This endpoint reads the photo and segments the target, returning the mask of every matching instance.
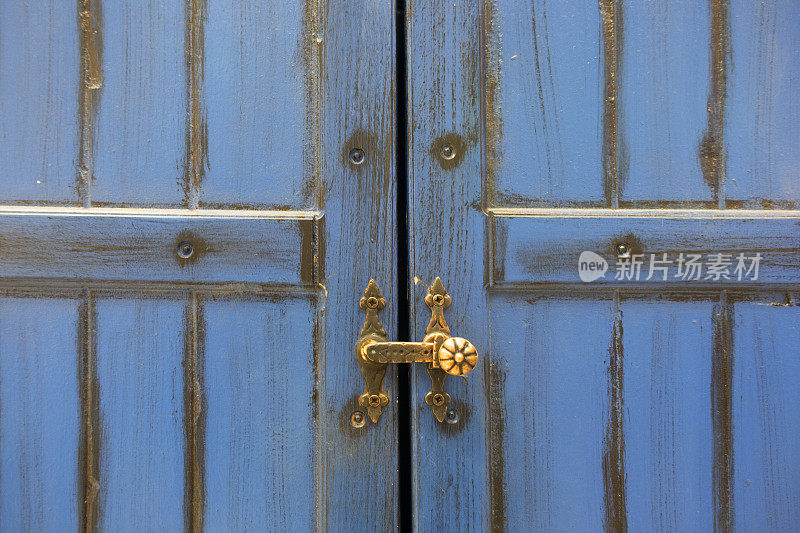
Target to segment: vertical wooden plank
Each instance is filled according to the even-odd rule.
[[[624,17],[619,78],[620,205],[648,206],[655,204],[662,206],[684,205],[691,203],[714,207],[711,188],[704,181],[698,153],[698,146],[707,126],[706,112],[709,77],[710,11],[706,2],[691,0],[662,0],[645,2],[628,0],[621,3]]]
[[[796,400],[800,394],[800,358],[797,353],[800,342],[800,310],[797,293],[766,294],[754,301],[736,301],[733,305],[733,343],[735,350],[733,377],[733,464],[732,496],[735,510],[733,525],[740,531],[756,530],[785,531],[796,529],[800,516],[800,432],[800,409]]]
[[[397,408],[390,403],[377,424],[368,423],[364,428],[351,427],[352,412],[359,410],[358,397],[364,390],[364,382],[352,348],[365,317],[357,303],[371,277],[377,280],[388,303],[381,318],[391,338],[396,338],[397,322],[395,180],[395,16],[393,2],[357,1],[312,5],[314,35],[322,61],[324,167],[324,249],[325,276],[319,289],[325,296],[325,325],[320,344],[324,359],[323,429],[325,445],[323,527],[355,532],[366,527],[386,531],[397,528]],[[392,367],[386,376],[385,387],[393,401],[397,398],[395,371]]]
[[[98,106],[94,115],[92,205],[156,205],[179,206],[184,195],[180,186],[185,147],[183,142],[186,127],[184,27],[186,9],[182,1],[126,0],[105,2],[95,16],[104,29],[102,43],[102,84]]]
[[[274,299],[209,301],[204,304],[205,328],[203,371],[205,378],[206,432],[205,444],[206,500],[204,523],[208,530],[234,529],[240,531],[261,529],[268,524],[273,528],[306,531],[314,529],[321,502],[317,500],[317,465],[323,450],[317,439],[316,399],[319,392],[315,377],[315,297],[308,295]]]
[[[520,531],[524,530],[567,531],[594,529],[605,520],[603,456],[610,408],[607,375],[610,362],[608,348],[613,327],[613,302],[608,300],[547,298],[498,293],[491,296],[491,317],[492,339],[490,347],[492,387],[503,387],[499,395],[492,394],[490,413],[499,405],[505,419],[489,423],[498,432],[489,434],[490,441],[501,439],[502,446],[491,446],[489,452],[493,459],[502,455],[499,472],[491,471],[492,484],[501,483],[503,517],[497,515],[501,505],[493,500],[492,530]],[[469,530],[482,530],[474,524]]]
[[[96,356],[100,429],[100,454],[98,527],[103,530],[115,530],[132,524],[141,529],[181,530],[184,526],[184,464],[183,387],[183,330],[184,304],[178,301],[138,298],[98,298],[95,304],[97,319],[97,351]]]
[[[314,2],[266,2],[247,0],[239,2],[209,2],[205,32],[205,75],[202,97],[208,112],[208,170],[203,182],[201,206],[227,205],[290,209],[314,208],[316,204],[314,167],[317,147],[313,141],[320,117],[310,101],[319,82],[315,49]]]
[[[481,95],[480,84],[482,27],[480,17],[482,10],[478,2],[410,2],[407,20],[408,52],[408,134],[409,286],[412,340],[422,340],[430,315],[423,301],[429,285],[440,275],[454,302],[444,314],[453,333],[470,340],[484,355],[483,314],[486,309],[482,274],[484,221],[481,212]],[[466,380],[449,378],[445,384],[446,391],[461,403],[451,403],[460,421],[457,425],[437,422],[423,398],[432,385],[424,365],[413,365],[411,403],[412,424],[414,527],[424,531],[465,531],[487,529],[500,502],[489,502],[485,491],[490,489],[486,426],[488,418],[484,386],[494,368],[482,361]],[[492,492],[502,498],[502,491]]]
[[[35,203],[74,204],[78,202],[75,186],[75,161],[78,148],[78,95],[79,51],[75,3],[58,0],[43,0],[34,2],[9,2],[3,5],[0,20],[0,158],[4,166],[0,181],[0,200],[13,203]]]
[[[485,84],[487,194],[491,206],[512,206],[580,204],[603,205],[608,204],[603,179],[604,126],[608,121],[604,110],[603,49],[600,12],[597,2],[574,2],[485,0],[485,78],[469,80],[477,84]],[[412,11],[412,41],[418,52],[434,44],[442,22],[452,17],[451,9],[440,4],[441,14],[423,9],[416,2]],[[457,57],[429,48],[427,57],[417,53],[411,61],[425,62],[431,71],[431,90],[434,72],[454,80],[470,71],[452,70]],[[414,79],[412,90],[420,104],[421,79]],[[478,2],[470,4],[472,23],[477,23]],[[480,40],[468,41],[461,38],[460,42],[477,50]],[[465,26],[454,30],[466,36],[472,28]],[[476,91],[461,79],[467,91]],[[428,14],[428,20],[421,17],[421,10]]]
[[[713,527],[711,466],[712,462],[712,434],[710,390],[712,350],[712,303],[707,301],[668,301],[654,302],[643,299],[623,299],[621,306],[623,318],[625,359],[624,364],[625,448],[628,524],[631,531],[711,531]]]
[[[746,207],[757,208],[796,208],[800,199],[800,152],[798,145],[800,132],[800,11],[794,0],[770,0],[759,2],[744,0],[731,0],[730,52],[732,57],[728,83],[726,138],[728,153],[728,178],[727,195],[729,199]]]
[[[32,297],[5,297],[0,300],[0,495],[0,529],[7,531],[49,531],[78,530],[80,511],[78,488],[79,471],[78,464],[80,425],[80,402],[78,392],[78,301],[74,299]]]

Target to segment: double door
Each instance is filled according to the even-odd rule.
[[[800,293],[800,100],[800,9],[791,2],[731,0],[552,2],[544,0],[467,2],[282,2],[206,0],[5,2],[0,10],[0,368],[0,527],[5,530],[453,530],[789,530],[800,518],[800,408]],[[433,384],[426,364],[387,365],[383,388],[389,400],[375,424],[361,398],[366,384],[353,350],[366,316],[358,304],[372,278],[387,302],[379,314],[390,341],[422,341],[432,316],[424,298],[439,276],[453,301],[443,314],[453,334],[470,340],[480,357],[471,374],[443,381],[450,400],[440,422],[425,399]]]

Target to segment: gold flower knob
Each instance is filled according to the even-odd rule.
[[[441,368],[450,375],[458,376],[467,374],[474,369],[477,363],[478,355],[476,348],[468,340],[458,337],[450,337],[444,341],[437,353],[438,362]]]

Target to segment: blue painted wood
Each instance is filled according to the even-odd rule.
[[[79,56],[75,3],[52,0],[29,2],[11,2],[3,5],[0,20],[0,159],[3,163],[3,170],[0,174],[0,199],[5,202],[77,203],[79,199],[75,190],[76,176],[75,162],[78,150],[78,104]]]
[[[98,88],[99,105],[90,120],[93,129],[94,179],[91,185],[91,199],[95,205],[159,205],[180,206],[184,195],[181,185],[184,172],[186,121],[186,76],[184,42],[186,6],[180,1],[126,0],[102,3],[102,9],[98,11],[100,34],[98,46],[102,56],[102,86]]]
[[[164,2],[84,0],[78,3],[24,2],[2,8],[0,35],[0,151],[5,164],[0,202],[33,204],[0,208],[0,290],[24,292],[37,307],[17,322],[1,322],[40,339],[38,316],[60,323],[43,310],[58,295],[80,296],[80,319],[33,349],[0,337],[0,447],[24,440],[32,451],[59,441],[65,448],[41,452],[44,458],[58,457],[57,475],[41,483],[41,492],[0,492],[1,522],[13,529],[47,529],[48,522],[83,530],[184,529],[204,529],[393,530],[397,522],[397,410],[389,407],[378,424],[359,429],[349,424],[364,383],[351,346],[364,319],[357,302],[370,277],[378,280],[390,303],[381,317],[392,335],[396,334],[395,36],[393,3],[363,1],[331,6],[314,0],[299,4],[193,0]],[[14,407],[37,404],[3,395],[23,381],[33,383],[46,402],[77,413],[37,433],[13,419]],[[25,481],[38,484],[42,471],[19,447],[2,453],[2,484],[27,468]],[[186,240],[195,246],[191,259],[177,258],[177,245]],[[20,370],[27,357],[41,367],[31,377]],[[347,154],[357,147],[366,153],[361,165],[352,164]],[[397,398],[394,371],[387,374],[386,389]],[[67,349],[49,349],[65,338],[72,339]],[[73,203],[82,207],[51,207],[52,203]]]
[[[661,216],[652,216],[657,212],[649,211],[643,216],[610,213],[579,216],[509,216],[495,217],[491,237],[493,241],[493,284],[557,282],[579,282],[579,262],[582,251],[591,251],[600,255],[608,264],[608,272],[596,282],[613,282],[619,264],[616,247],[622,242],[630,246],[631,254],[642,255],[640,282],[663,283],[663,274],[656,270],[651,274],[652,254],[660,261],[667,253],[668,283],[681,283],[686,281],[676,277],[680,253],[699,255],[703,268],[700,281],[707,281],[712,254],[721,253],[726,254],[728,280],[766,283],[796,283],[800,278],[800,264],[795,259],[799,251],[800,227],[797,213],[783,218],[762,217],[759,213],[750,217],[720,218],[708,212],[696,217],[684,213],[665,213]],[[744,254],[745,266],[749,268],[756,254],[760,254],[757,280],[743,274],[740,280],[735,272],[739,254]]]
[[[480,90],[475,78],[480,64],[482,36],[477,2],[416,2],[407,19],[408,53],[408,160],[409,282],[411,340],[423,339],[431,314],[423,301],[429,285],[440,275],[453,300],[445,315],[453,334],[469,339],[484,356],[488,342],[483,326],[486,305],[481,266],[485,260],[483,244],[484,218],[478,209],[481,204]],[[484,360],[465,380],[449,378],[445,387],[454,399],[460,423],[453,426],[437,423],[423,398],[430,389],[430,379],[423,365],[412,365],[411,413],[412,419],[414,526],[418,531],[472,531],[489,529],[492,509],[487,491],[492,444],[486,441],[493,428],[487,426],[488,384],[493,366]],[[449,160],[441,157],[444,145],[451,145],[456,156]]]
[[[650,295],[637,298],[627,298],[622,300],[624,360],[623,369],[625,414],[624,421],[628,526],[630,530],[687,531],[713,531],[712,471],[709,467],[713,460],[713,433],[711,411],[712,320],[713,302],[706,300],[653,302]]]
[[[0,300],[0,436],[0,529],[7,531],[50,531],[77,530],[80,520],[78,486],[79,472],[78,461],[80,425],[79,374],[76,353],[78,326],[78,299],[38,298],[30,295],[26,297],[3,296]]]
[[[115,210],[102,213],[40,211],[33,214],[27,211],[8,213],[0,227],[0,238],[4,244],[0,262],[0,275],[9,278],[61,278],[65,279],[217,282],[310,283],[319,262],[314,256],[314,222],[311,214],[297,213],[295,217],[273,213],[256,217],[211,215],[200,217],[186,217],[177,212],[128,212],[126,216]],[[192,243],[192,256],[184,260],[178,256],[178,245],[183,242]]]
[[[473,340],[482,356],[478,369],[463,380],[447,379],[458,422],[436,424],[422,399],[430,385],[426,372],[414,368],[411,407],[414,436],[414,521],[421,531],[577,530],[790,529],[798,508],[794,393],[797,295],[798,213],[783,192],[792,190],[777,162],[792,161],[793,100],[782,91],[798,78],[794,58],[798,9],[787,2],[742,2],[606,2],[580,7],[567,3],[491,1],[455,5],[443,2],[416,3],[409,17],[409,170],[410,270],[414,337],[421,337],[427,322],[422,301],[427,281],[441,275],[454,300],[445,315],[453,333]],[[617,244],[628,243],[632,253],[763,253],[759,280],[673,284],[643,279],[635,288],[609,280],[602,286],[580,283],[577,270],[581,251],[596,251],[613,263]],[[545,179],[556,174],[541,164],[548,147],[576,153],[558,195]],[[747,198],[733,196],[733,176],[747,171],[750,160],[759,160],[764,178]],[[555,134],[556,120],[572,100],[585,99],[580,120]],[[763,125],[785,124],[784,132],[749,134],[758,122],[734,117],[734,104],[759,116]],[[556,49],[552,41],[559,14],[583,9],[562,33],[570,39]],[[561,83],[584,72],[577,60],[590,61],[594,83]],[[744,82],[738,80],[736,54],[751,54]],[[787,112],[768,116],[766,105],[742,94],[758,94]],[[768,76],[753,75],[750,61],[777,69]],[[455,158],[442,158],[442,145],[456,146]],[[554,86],[537,84],[549,76],[548,63],[553,66]],[[763,48],[774,26],[775,51]]]
[[[315,348],[316,298],[312,296],[287,298],[211,301],[205,302],[202,314],[205,325],[204,358],[202,365],[206,405],[205,472],[206,503],[204,523],[206,530],[260,531],[268,524],[285,524],[298,531],[314,530],[320,505],[323,443],[320,439],[322,428],[315,413],[319,406]]]
[[[800,436],[796,430],[800,421],[800,412],[796,400],[800,391],[800,359],[797,354],[800,343],[800,309],[796,293],[766,294],[754,301],[743,301],[734,303],[734,324],[733,337],[735,349],[733,381],[733,439],[735,527],[739,530],[763,528],[773,531],[784,531],[796,528],[800,515]]]
[[[312,99],[319,81],[311,72],[320,44],[313,28],[308,26],[309,18],[314,16],[312,4],[285,1],[267,2],[249,0],[241,2],[209,2],[205,34],[206,57],[203,86],[208,132],[208,169],[202,185],[201,204],[259,205],[268,208],[313,208],[316,204],[314,168],[317,148],[315,136],[320,117]]]
[[[568,2],[492,0],[485,3],[484,17],[486,50],[485,69],[487,183],[491,206],[528,205],[532,202],[542,205],[584,204],[601,205],[605,202],[602,173],[603,60],[599,13],[595,2]],[[449,44],[441,29],[435,29],[439,20],[453,32],[463,33],[466,27],[462,23],[478,24],[479,2],[470,2],[466,19],[454,14],[435,15],[430,10],[412,14],[412,40],[420,51],[437,52],[429,61],[430,68],[446,58],[450,61],[461,53],[460,46],[469,42],[451,36]],[[452,79],[464,72],[444,72],[445,79]],[[478,94],[458,93],[458,99],[478,97]],[[464,65],[473,76],[477,64]],[[481,41],[473,41],[468,47],[474,48]],[[416,86],[421,80],[417,77],[412,84]],[[429,48],[435,41],[441,46]],[[463,87],[468,91],[477,92],[474,88]]]
[[[613,300],[607,299],[535,298],[506,293],[491,295],[489,312],[492,316],[492,340],[487,352],[492,354],[491,366],[492,392],[489,401],[499,403],[489,411],[503,417],[493,425],[489,438],[494,489],[505,494],[503,506],[507,530],[577,531],[593,529],[603,518],[603,442],[605,431],[607,349],[611,342]]]
[[[707,3],[693,0],[664,0],[643,2],[634,0],[622,2],[621,65],[619,79],[619,123],[621,184],[620,189],[620,202],[679,203],[713,201],[712,191],[704,181],[698,151],[707,125],[706,110],[710,80],[709,71],[710,11]]]
[[[732,0],[730,10],[730,42],[731,65],[729,73],[725,134],[728,157],[728,179],[726,190],[727,197],[755,207],[791,206],[796,209],[800,198],[800,182],[798,175],[800,164],[800,153],[797,148],[800,131],[800,101],[797,96],[800,91],[800,10],[795,2],[788,0],[771,0],[759,3],[746,0]]]
[[[183,402],[183,313],[185,304],[180,301],[122,298],[96,300],[96,376],[99,392],[99,503],[98,524],[100,530],[117,531],[122,528],[178,530],[183,529],[184,475]]]

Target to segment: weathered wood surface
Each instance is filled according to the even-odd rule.
[[[79,366],[76,350],[78,344],[79,300],[74,298],[48,298],[0,297],[0,441],[0,529],[7,531],[37,530],[42,531],[77,530],[81,519],[79,484],[81,470],[78,462],[81,412]]]
[[[480,61],[478,11],[476,2],[414,2],[408,20],[408,61],[409,127],[408,131],[409,279],[411,339],[422,339],[431,314],[423,300],[435,277],[440,276],[454,301],[444,314],[453,334],[469,339],[484,357],[487,349],[483,326],[486,309],[483,287],[484,221],[481,211],[481,141],[478,72]],[[497,427],[488,426],[487,410],[502,406],[488,407],[493,368],[483,362],[466,379],[448,378],[445,387],[453,399],[451,406],[459,412],[457,424],[437,423],[424,399],[432,384],[424,365],[412,366],[411,414],[412,418],[414,527],[420,531],[466,531],[487,529],[491,510],[487,483]],[[441,151],[446,144],[453,148],[455,157],[446,160]]]
[[[97,418],[93,421],[99,456],[97,473],[96,518],[99,529],[109,531],[117,529],[123,524],[136,524],[136,528],[178,530],[184,527],[184,463],[185,449],[183,425],[183,317],[185,305],[181,301],[129,298],[96,298],[93,303],[95,352],[93,356],[94,382],[97,392]]]
[[[3,5],[0,20],[0,159],[3,163],[3,172],[0,178],[0,198],[3,202],[77,204],[79,199],[74,188],[79,139],[78,91],[80,77],[76,3],[57,0],[33,2],[11,2]]]
[[[798,102],[798,6],[786,1],[633,2],[612,0],[582,5],[570,2],[478,0],[464,4],[433,2],[409,6],[410,274],[415,337],[425,329],[421,296],[429,279],[441,275],[454,299],[446,315],[453,332],[473,340],[484,359],[466,380],[449,379],[446,385],[460,416],[456,424],[436,424],[421,399],[430,386],[427,373],[415,369],[413,396],[415,525],[421,530],[450,531],[517,530],[678,530],[791,529],[800,505],[796,421],[796,350],[799,222],[795,131],[800,125]],[[738,285],[733,281],[672,284],[652,281],[634,286],[610,280],[602,285],[579,282],[578,257],[586,249],[615,260],[617,243],[630,243],[632,253],[763,253],[759,281]],[[441,159],[443,139],[459,144],[456,159]]]
[[[301,213],[299,217],[273,212],[251,217],[216,217],[213,212],[200,216],[187,217],[155,211],[124,214],[108,210],[102,215],[84,211],[65,213],[18,211],[6,211],[0,231],[2,250],[0,257],[0,275],[7,278],[61,278],[65,279],[185,282],[236,282],[300,284],[315,281],[320,260],[315,254],[315,234],[319,226],[312,214]],[[187,241],[193,245],[192,256],[185,259],[178,256],[178,245]]]
[[[653,210],[644,217],[616,212],[607,216],[548,216],[546,212],[533,216],[493,216],[488,238],[492,253],[492,286],[507,286],[515,284],[558,282],[579,282],[579,259],[583,251],[593,251],[608,261],[608,272],[595,283],[613,282],[619,261],[616,247],[622,244],[630,248],[630,253],[642,261],[640,281],[651,283],[678,283],[687,280],[677,277],[679,256],[699,255],[702,267],[698,275],[703,282],[711,272],[707,268],[717,253],[722,254],[727,266],[725,273],[729,282],[795,284],[800,278],[800,214],[785,212],[786,218],[778,218],[757,212],[750,212],[750,217],[723,218],[714,216],[713,211],[691,216],[683,216],[680,211],[659,214]],[[743,254],[743,265],[748,269],[758,253],[758,269],[756,279],[735,273],[739,254]],[[662,264],[668,271],[650,270],[651,264],[658,269],[659,261],[670,261]]]
[[[364,319],[357,303],[370,277],[378,279],[390,304],[381,318],[393,335],[396,321],[394,8],[390,2],[351,2],[344,6],[317,2],[82,0],[73,3],[24,1],[3,6],[0,21],[0,153],[5,165],[0,177],[0,309],[0,470],[2,529],[80,528],[84,530],[270,528],[301,530],[393,530],[397,520],[397,409],[388,408],[379,425],[356,430],[349,424],[364,383],[351,348]],[[177,245],[186,240],[195,246],[191,259],[177,258]],[[357,147],[366,153],[362,164],[351,163],[348,153]],[[397,398],[392,372],[385,386]]]

